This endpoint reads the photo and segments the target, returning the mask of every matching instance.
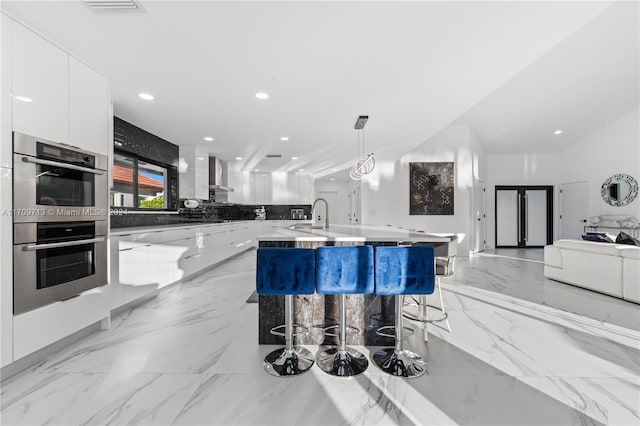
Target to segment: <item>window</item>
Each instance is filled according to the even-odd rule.
[[[128,153],[114,152],[113,187],[111,193],[111,207],[118,207],[148,209],[169,209],[169,167],[165,167],[151,163]]]

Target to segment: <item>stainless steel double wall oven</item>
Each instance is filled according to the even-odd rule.
[[[14,316],[54,302],[71,298],[86,290],[107,284],[107,221],[109,213],[108,206],[108,157],[69,146],[14,132],[13,139],[14,154],[13,160],[14,286]]]

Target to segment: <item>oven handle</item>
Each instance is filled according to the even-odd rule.
[[[58,166],[63,168],[85,172],[94,174],[99,175],[103,175],[104,171],[103,170],[87,168],[66,163],[40,159],[28,157],[22,157],[22,161],[32,163],[53,166]]]
[[[96,238],[88,239],[72,241],[67,242],[49,243],[32,245],[28,245],[23,247],[23,251],[32,251],[70,246],[80,245],[92,243],[96,243],[105,241],[105,237],[98,237]]]

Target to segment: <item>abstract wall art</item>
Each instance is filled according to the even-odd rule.
[[[410,164],[410,215],[454,215],[454,162],[416,162]]]

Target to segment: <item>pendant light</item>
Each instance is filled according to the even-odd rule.
[[[375,161],[373,152],[365,155],[365,142],[364,127],[368,119],[368,116],[359,116],[354,127],[357,132],[357,156],[356,161],[352,167],[350,173],[350,177],[355,180],[359,180],[365,175],[371,173],[375,167]],[[362,156],[360,149],[360,139],[362,139]]]

